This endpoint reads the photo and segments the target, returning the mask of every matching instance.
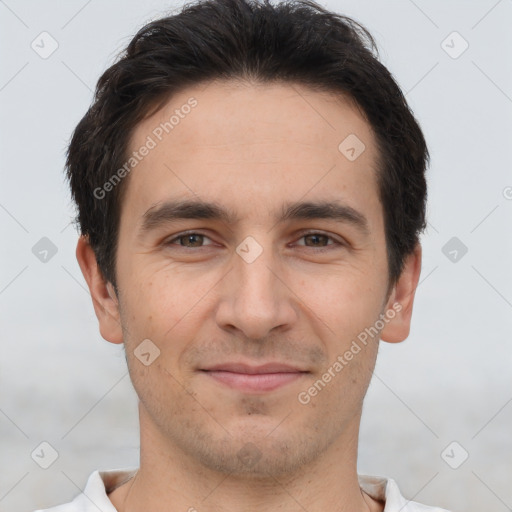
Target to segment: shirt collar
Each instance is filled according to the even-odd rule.
[[[104,471],[95,471],[90,475],[83,493],[76,499],[81,501],[84,512],[117,512],[107,495],[134,476],[138,468],[123,468]],[[393,479],[380,476],[374,476],[359,474],[358,478],[361,489],[374,499],[385,502],[384,512],[420,512],[428,510],[434,512],[442,512],[443,509],[427,507],[406,499],[402,496],[396,483]]]

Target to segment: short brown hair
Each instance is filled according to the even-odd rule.
[[[412,252],[425,226],[426,190],[425,172],[429,157],[424,137],[399,87],[386,67],[379,62],[376,44],[366,29],[350,18],[328,11],[311,0],[292,0],[272,5],[269,0],[202,0],[184,5],[182,12],[149,23],[136,34],[118,60],[99,78],[93,103],[74,131],[68,150],[66,168],[73,198],[78,208],[77,220],[82,234],[88,237],[103,276],[116,287],[115,260],[120,220],[120,207],[128,180],[123,180],[100,199],[97,192],[125,162],[131,135],[138,123],[177,92],[189,86],[215,79],[248,79],[262,83],[276,81],[306,85],[313,90],[343,93],[355,101],[375,133],[380,156],[378,178],[379,198],[383,206],[390,286],[395,283],[402,271],[405,257]]]

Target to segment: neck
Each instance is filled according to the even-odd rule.
[[[382,511],[382,506],[360,490],[356,469],[359,417],[353,422],[333,444],[313,461],[301,467],[292,474],[260,476],[220,473],[206,467],[186,454],[159,431],[141,409],[141,450],[140,467],[135,477],[115,490],[109,497],[119,512],[136,512],[142,510],[161,512],[187,511],[192,512],[255,512],[263,510],[284,512],[333,510],[337,512],[367,512]]]

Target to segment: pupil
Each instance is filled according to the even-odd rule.
[[[313,245],[319,245],[318,241],[323,237],[325,238],[324,235],[309,235],[310,239],[313,240]]]
[[[195,246],[200,245],[201,238],[200,240],[201,235],[193,235],[193,234],[187,236],[187,243],[188,243],[193,246]],[[194,239],[198,239],[196,241],[196,243],[194,243]]]

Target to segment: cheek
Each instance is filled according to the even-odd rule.
[[[149,321],[152,325],[164,323],[168,330],[184,316],[191,307],[194,300],[198,300],[201,293],[201,287],[197,286],[197,282],[191,282],[171,270],[152,272],[147,268],[145,272],[138,274],[134,271],[127,281],[128,295],[127,300],[131,314],[130,320],[139,324]]]
[[[385,290],[385,282],[379,281],[378,276],[373,275],[370,268],[366,266],[363,268],[345,267],[332,270],[323,276],[319,275],[304,277],[297,281],[299,285],[297,295],[306,307],[303,313],[311,317],[312,313],[320,320],[329,338],[336,337],[336,344],[343,348],[348,338],[356,336],[360,331],[373,324],[378,317]]]
[[[126,330],[125,343],[127,351],[134,351],[143,340],[148,339],[155,344],[160,352],[158,361],[171,371],[177,364],[181,355],[197,336],[197,332],[203,324],[202,320],[210,306],[208,294],[217,281],[213,276],[203,275],[199,278],[197,272],[195,276],[174,270],[167,269],[142,276],[132,275],[130,280],[126,281],[125,288],[129,290],[124,302],[122,323]]]

